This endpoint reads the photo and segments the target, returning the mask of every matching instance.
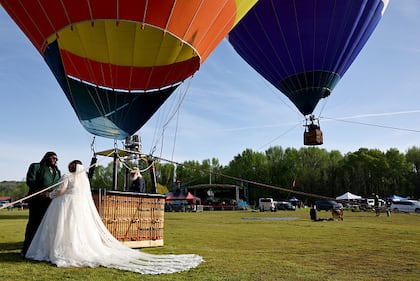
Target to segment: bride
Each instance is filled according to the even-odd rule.
[[[92,198],[89,181],[80,160],[74,160],[69,165],[70,174],[63,175],[60,186],[49,194],[53,199],[38,229],[26,254],[25,258],[41,261],[48,261],[60,267],[96,267],[100,266],[146,274],[174,273],[188,270],[197,266],[203,261],[202,257],[194,254],[176,255],[156,255],[144,253],[130,248],[118,241],[107,229],[103,223],[97,211]]]

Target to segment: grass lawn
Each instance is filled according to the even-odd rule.
[[[22,245],[28,212],[17,210],[9,211],[0,209],[0,280],[80,280],[101,281],[114,280],[242,280],[323,280],[420,280],[420,214],[392,214],[391,218],[382,213],[379,218],[370,212],[355,212],[345,211],[343,221],[328,221],[312,222],[309,218],[309,208],[295,211],[261,212],[243,211],[210,211],[198,213],[165,213],[164,246],[141,250],[148,253],[165,254],[174,253],[178,254],[193,253],[203,256],[205,260],[200,266],[187,272],[165,275],[146,275],[103,268],[59,268],[50,264],[22,259],[19,254]],[[322,211],[318,213],[318,217],[330,218],[330,213]]]

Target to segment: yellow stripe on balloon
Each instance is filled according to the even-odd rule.
[[[234,25],[236,25],[243,17],[258,1],[259,0],[235,0],[237,9],[236,17],[235,18]]]
[[[58,32],[58,44],[60,48],[79,56],[103,63],[108,63],[123,66],[160,66],[167,65],[188,60],[198,55],[188,44],[184,44],[178,39],[169,33],[165,33],[161,30],[147,25],[143,27],[138,23],[123,21],[117,23],[113,20],[99,20],[101,21],[77,23]],[[55,40],[57,36],[53,35],[48,38],[48,44]]]

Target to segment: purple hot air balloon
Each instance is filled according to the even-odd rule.
[[[240,56],[267,80],[289,98],[301,113],[306,116],[312,114],[320,99],[329,96],[334,88],[360,52],[380,20],[390,0],[260,0],[229,34],[229,41]]]

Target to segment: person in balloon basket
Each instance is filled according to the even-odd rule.
[[[49,186],[56,184],[59,180],[61,176],[61,173],[56,164],[58,160],[56,152],[47,152],[43,157],[39,163],[33,163],[29,166],[26,177],[26,184],[28,185],[29,189],[28,195],[33,194]],[[29,217],[26,228],[25,234],[25,238],[21,254],[24,257],[48,207],[51,201],[47,191],[33,197],[28,200],[29,213]]]
[[[91,189],[86,170],[80,160],[74,160],[68,164],[69,173],[64,174],[61,178],[58,186],[48,194],[52,201],[48,208],[28,249],[25,258],[34,260],[51,262],[59,267],[96,267],[100,266],[135,272],[143,274],[154,274],[171,273],[185,271],[196,267],[203,261],[203,257],[193,254],[178,254],[157,255],[145,253],[130,248],[119,241],[109,232],[99,215],[92,197]]]
[[[137,167],[135,167],[131,170],[130,175],[131,182],[130,191],[132,192],[145,193],[146,191],[145,185],[145,181]]]

